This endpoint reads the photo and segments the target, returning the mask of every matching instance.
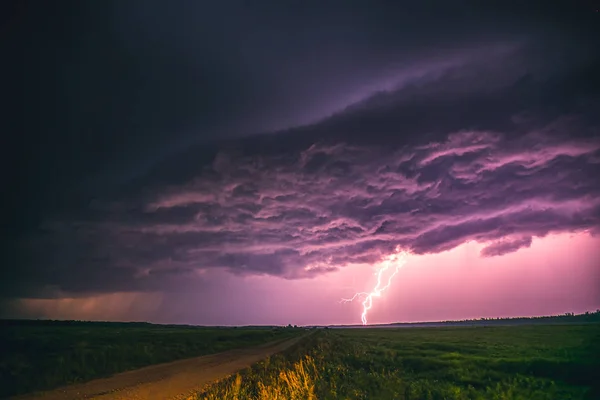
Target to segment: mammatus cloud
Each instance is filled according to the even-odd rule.
[[[575,129],[576,124],[560,119],[518,138],[491,131],[463,130],[423,145],[409,146],[358,145],[345,143],[316,143],[293,152],[242,154],[220,151],[211,164],[199,168],[188,181],[175,185],[148,186],[128,197],[94,203],[87,212],[47,222],[44,229],[52,235],[40,234],[29,242],[28,265],[43,264],[48,268],[36,272],[36,278],[66,290],[159,290],[174,282],[201,278],[204,271],[221,268],[236,274],[267,274],[291,279],[309,277],[355,264],[374,263],[392,252],[398,246],[417,254],[435,253],[449,250],[470,240],[489,244],[481,253],[482,257],[498,256],[530,245],[532,238],[554,233],[595,230],[600,226],[600,185],[596,176],[600,161],[600,141],[597,137],[554,135],[556,127]]]

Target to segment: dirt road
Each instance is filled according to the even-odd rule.
[[[226,352],[151,366],[118,374],[108,378],[99,379],[80,384],[76,384],[46,392],[23,396],[15,398],[21,400],[69,400],[82,399],[123,400],[127,399],[148,400],[184,399],[192,393],[199,390],[207,384],[230,375],[267,357],[287,349],[306,336],[299,336],[288,340],[274,342],[251,348],[231,350]]]

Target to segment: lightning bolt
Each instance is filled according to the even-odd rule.
[[[375,273],[377,277],[377,283],[371,292],[358,292],[354,294],[354,296],[348,299],[341,299],[341,303],[351,302],[358,298],[364,296],[364,299],[362,303],[363,309],[361,316],[362,325],[367,325],[367,317],[368,311],[373,307],[373,297],[381,297],[382,292],[383,292],[390,287],[393,277],[397,274],[400,269],[406,262],[407,252],[400,252],[396,248],[397,252],[389,256],[383,261],[380,264]],[[392,266],[393,268],[391,274],[389,274],[387,281],[384,286],[383,276]]]

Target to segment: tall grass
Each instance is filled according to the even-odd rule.
[[[221,387],[215,386],[214,390],[206,392],[201,396],[191,396],[190,400],[201,398],[208,400],[237,400],[250,399],[249,395],[258,400],[316,400],[315,385],[319,375],[317,366],[314,359],[309,356],[305,356],[304,358],[292,364],[291,367],[280,370],[278,374],[267,375],[264,380],[256,382],[256,387],[249,390],[244,384],[242,375],[237,374],[231,382],[223,384]]]
[[[188,400],[197,400],[201,399],[210,400],[284,400],[317,400],[317,384],[319,380],[323,362],[322,355],[329,344],[323,334],[319,335],[311,335],[303,341],[295,345],[284,353],[272,356],[235,375],[214,383],[201,392],[188,398]]]

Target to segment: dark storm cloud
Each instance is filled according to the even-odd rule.
[[[356,263],[373,263],[399,246],[418,254],[442,252],[471,240],[490,243],[482,252],[483,257],[505,254],[530,245],[532,238],[557,233],[597,229],[600,224],[600,186],[595,175],[600,163],[600,139],[577,134],[577,120],[572,117],[538,127],[522,137],[514,138],[500,132],[461,131],[452,133],[442,140],[417,146],[388,147],[379,145],[320,144],[279,155],[255,154],[231,157],[227,151],[218,153],[212,164],[198,169],[194,178],[183,184],[153,186],[130,197],[108,201],[101,218],[86,219],[84,213],[76,219],[64,219],[45,226],[50,233],[46,238],[39,236],[29,249],[40,257],[33,262],[45,264],[44,271],[56,271],[52,275],[44,273],[40,280],[68,291],[125,288],[141,290],[168,286],[209,268],[221,268],[237,274],[267,274],[290,278],[308,277]],[[571,128],[572,136],[554,134],[556,127]],[[30,273],[41,275],[33,265]]]
[[[70,292],[167,289],[195,280],[205,269],[220,268],[242,274],[269,274],[291,278],[307,277],[355,263],[371,263],[400,246],[418,253],[441,252],[469,240],[491,242],[484,256],[525,247],[525,238],[572,230],[598,229],[598,186],[595,171],[599,164],[597,54],[593,52],[594,17],[584,5],[545,4],[535,12],[513,4],[494,9],[477,2],[430,2],[373,8],[371,3],[304,2],[290,8],[275,4],[169,2],[129,2],[73,3],[73,8],[32,7],[33,14],[18,13],[10,31],[5,54],[21,62],[7,65],[8,93],[20,109],[5,118],[17,144],[9,148],[9,183],[9,240],[4,243],[11,257],[3,274],[7,295],[40,293],[42,287]],[[262,131],[278,131],[270,135],[254,135]]]
[[[526,6],[510,1],[494,7],[475,1],[382,2],[376,6],[370,2],[347,1],[282,3],[229,1],[213,2],[117,0],[100,2],[20,2],[5,14],[2,54],[8,62],[2,64],[3,91],[15,109],[3,118],[7,132],[13,132],[13,144],[7,154],[19,170],[14,192],[16,206],[27,201],[31,226],[39,219],[36,214],[79,205],[113,185],[142,174],[158,160],[193,143],[302,125],[320,120],[379,91],[390,90],[441,74],[479,58],[505,72],[490,79],[487,71],[475,85],[503,81],[529,66],[550,70],[563,68],[589,56],[593,43],[591,30],[598,26],[587,4],[576,2],[528,2]],[[500,56],[520,51],[518,58]]]

